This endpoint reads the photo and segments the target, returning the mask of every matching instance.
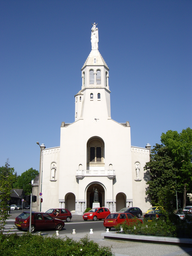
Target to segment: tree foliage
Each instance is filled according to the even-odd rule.
[[[14,168],[10,168],[8,162],[6,162],[5,165],[6,166],[0,167],[0,230],[2,231],[3,228],[5,224],[5,222],[9,215],[9,206],[8,208],[10,197],[11,191],[13,183],[15,180]]]
[[[166,208],[175,207],[176,194],[184,192],[185,185],[188,191],[192,192],[192,129],[188,128],[184,130],[179,134],[177,131],[172,131],[170,130],[166,133],[162,133],[161,138],[161,144],[156,144],[151,151],[151,157],[150,162],[146,163],[145,169],[146,171],[146,176],[150,178],[147,182],[148,186],[147,194],[151,200],[151,204],[157,204],[164,205]]]
[[[166,146],[169,148],[170,155],[174,164],[175,168],[177,168],[178,172],[177,179],[177,189],[179,189],[179,191],[182,191],[186,183],[186,187],[188,191],[192,191],[192,128],[188,128],[184,130],[179,134],[177,131],[173,131],[169,130],[166,134],[163,133],[161,137],[161,142]]]
[[[30,195],[32,191],[32,189],[31,180],[32,180],[38,175],[38,171],[32,168],[28,169],[30,170],[27,170],[24,172],[19,176],[17,178],[16,182],[14,184],[14,188],[23,189],[25,194],[26,195]]]

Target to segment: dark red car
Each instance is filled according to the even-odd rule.
[[[125,222],[126,222],[127,225],[138,224],[138,223],[142,223],[144,222],[140,219],[139,219],[130,213],[112,213],[108,215],[104,220],[103,225],[107,228],[109,228],[109,230],[113,227],[118,226],[116,225],[121,224]]]
[[[92,209],[88,212],[84,213],[83,217],[84,221],[91,220],[97,221],[95,220],[99,219],[100,220],[106,218],[106,215],[107,217],[110,213],[109,209],[104,207],[99,207],[101,208],[94,208]]]
[[[62,230],[65,225],[64,221],[60,220],[61,219],[52,218],[49,214],[40,212],[32,212],[31,228],[31,232],[33,232],[36,230],[42,230],[51,229]],[[15,218],[15,224],[19,230],[29,230],[30,220],[30,212],[22,212],[20,215]]]
[[[47,213],[54,218],[57,218],[63,220],[67,220],[65,221],[70,222],[72,217],[72,215],[70,211],[66,209],[60,208],[52,208],[46,211],[46,213]]]

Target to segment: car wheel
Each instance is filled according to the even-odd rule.
[[[70,216],[69,218],[68,216],[66,219],[67,222],[70,222],[71,220]]]
[[[35,226],[33,225],[31,225],[31,232],[32,234],[35,230]]]
[[[97,216],[94,216],[93,219],[95,222],[97,220]]]
[[[57,230],[61,231],[63,228],[62,224],[58,224],[56,227],[56,231]]]

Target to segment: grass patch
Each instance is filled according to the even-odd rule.
[[[45,256],[45,255],[50,256],[69,256],[67,255],[74,256],[91,256],[89,255],[98,256],[112,256],[112,253],[110,247],[101,247],[96,243],[90,240],[86,237],[77,242],[67,237],[64,239],[53,237],[45,237],[37,235],[33,235],[28,233],[21,236],[16,234],[8,235],[4,235],[0,234],[0,255],[3,256],[12,255],[23,256],[27,255],[28,256],[32,255]]]

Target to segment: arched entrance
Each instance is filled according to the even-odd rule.
[[[123,193],[118,193],[116,196],[116,211],[118,211],[123,208],[126,207],[126,195]]]
[[[102,185],[98,183],[93,183],[88,187],[87,192],[87,208],[92,208],[94,200],[94,191],[97,190],[98,192],[98,202],[99,202],[101,207],[104,206],[105,206],[105,193],[104,189]]]
[[[74,212],[75,210],[75,195],[72,193],[67,193],[65,196],[65,208],[69,210],[70,211]]]

